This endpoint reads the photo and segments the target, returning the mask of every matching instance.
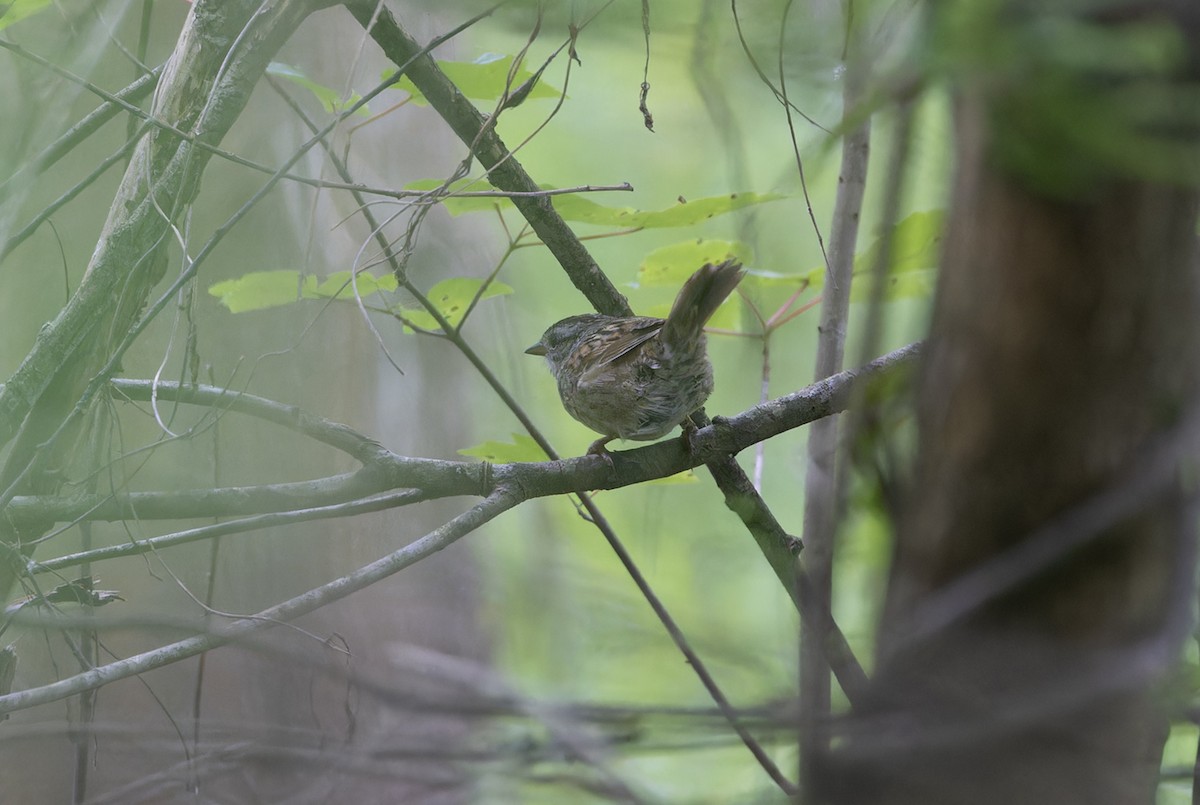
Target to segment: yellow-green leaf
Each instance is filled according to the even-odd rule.
[[[619,228],[675,228],[691,226],[713,217],[752,205],[778,200],[787,197],[778,194],[737,193],[703,198],[676,204],[661,210],[639,210],[631,207],[609,206],[593,200],[598,194],[581,192],[555,195],[551,197],[555,209],[565,220],[599,226]],[[452,193],[462,191],[495,191],[494,187],[485,181],[471,178],[457,180],[448,186],[450,193],[442,202],[449,213],[456,216],[468,212],[491,211],[498,205],[507,205],[510,201],[503,197],[455,197]],[[425,191],[441,188],[445,182],[435,179],[413,181],[406,185],[405,189]],[[550,185],[539,185],[542,190],[558,189]]]
[[[459,450],[460,455],[476,457],[494,463],[523,462],[540,462],[548,460],[548,456],[532,438],[526,435],[513,433],[511,443],[490,440],[471,447]]]
[[[764,289],[784,288],[789,289],[812,287],[822,282],[824,271],[822,266],[807,272],[795,274],[786,274],[772,271],[754,270],[748,271],[742,282],[743,287],[753,287]]]
[[[706,263],[718,263],[734,257],[745,263],[753,260],[753,249],[743,242],[711,239],[700,239],[661,247],[648,255],[638,269],[636,284],[641,287],[668,287],[677,290],[695,271]],[[709,327],[728,330],[739,330],[741,319],[741,305],[735,293],[721,305],[708,323]],[[673,298],[644,310],[645,315],[666,318],[673,302]]]
[[[893,228],[892,256],[887,275],[885,299],[917,298],[931,295],[935,285],[943,235],[944,213],[941,209],[910,214]],[[878,236],[867,249],[856,256],[854,266],[854,278],[851,290],[851,302],[865,301],[870,295],[871,274],[882,247],[882,236]],[[817,267],[797,277],[808,279],[811,288],[822,288],[826,280],[824,267]]]
[[[255,272],[240,277],[216,283],[209,287],[208,293],[216,298],[233,313],[252,311],[292,304],[303,297],[303,285],[316,288],[316,277],[309,275],[302,278],[299,272],[286,270]]]
[[[43,10],[50,5],[50,0],[12,0],[7,3],[0,3],[0,31]]]
[[[907,298],[922,298],[931,296],[936,285],[937,271],[933,268],[917,270],[909,270],[900,274],[890,274],[885,278],[886,285],[883,297],[887,300]],[[866,302],[870,296],[870,284],[872,280],[870,275],[856,276],[851,291],[851,302]]]
[[[484,180],[466,178],[453,181],[447,189],[451,194],[440,201],[448,212],[454,216],[469,212],[493,210],[498,205],[506,205],[510,203],[508,199],[503,197],[455,197],[452,193],[466,191],[492,191],[496,189]],[[442,180],[428,179],[411,182],[405,185],[406,190],[429,191],[440,188],[446,183]]]
[[[674,485],[695,483],[699,480],[694,471],[689,469],[673,475],[646,482],[647,484],[660,485]]]
[[[232,314],[293,304],[302,299],[339,298],[354,298],[355,287],[350,284],[350,271],[336,272],[320,282],[315,275],[301,275],[299,271],[277,270],[250,273],[240,277],[216,283],[209,287],[208,293],[217,298]],[[366,296],[381,291],[392,291],[396,289],[396,279],[389,274],[378,277],[365,273],[358,274],[356,282],[359,296]]]
[[[514,91],[534,75],[522,65],[510,79],[510,72],[514,59],[512,55],[485,53],[472,62],[438,61],[438,66],[466,97],[477,100],[498,100],[506,89]],[[562,96],[562,91],[539,80],[525,99],[556,98]],[[427,105],[428,101],[406,75],[396,82],[395,87],[410,93],[415,104]],[[384,80],[396,73],[391,70],[384,73]]]
[[[740,332],[741,328],[742,317],[740,297],[735,294],[728,298],[717,310],[707,323],[706,328],[729,331]],[[672,302],[659,303],[639,312],[644,315],[661,318],[666,318],[672,306]]]
[[[380,291],[392,292],[397,289],[397,281],[392,273],[377,276],[362,272],[358,273],[352,285],[350,271],[334,272],[313,288],[311,294],[305,293],[310,298],[352,298],[356,296],[365,297]]]
[[[698,269],[706,263],[719,263],[727,259],[735,258],[746,264],[753,260],[753,249],[744,242],[712,239],[697,239],[658,248],[647,255],[638,269],[636,282],[640,286],[679,286]]]
[[[679,203],[661,210],[645,211],[627,207],[613,207],[602,205],[580,194],[561,195],[553,198],[554,207],[564,219],[594,225],[628,228],[673,228],[691,226],[719,215],[749,206],[786,198],[779,194],[760,194],[747,192],[708,197]]]
[[[944,213],[940,210],[912,213],[894,226],[891,259],[889,273],[894,275],[909,272],[936,269],[939,260],[944,220]],[[883,243],[880,235],[866,251],[855,257],[855,273],[872,271]]]
[[[353,92],[348,99],[343,99],[340,93],[309,78],[300,70],[293,66],[278,62],[271,62],[268,66],[266,72],[270,75],[286,79],[306,89],[313,94],[322,105],[327,113],[335,114],[361,100],[361,95]],[[364,104],[355,111],[356,116],[370,117],[368,106]]]
[[[481,279],[469,278],[451,278],[437,283],[429,291],[426,296],[453,328],[457,327],[462,320],[471,302],[475,297],[483,283]],[[430,313],[424,310],[407,310],[401,311],[408,322],[415,326],[430,330],[439,330],[438,324]],[[479,298],[481,300],[512,293],[512,288],[501,282],[493,281],[483,291]]]
[[[897,223],[892,232],[892,249],[885,282],[884,298],[891,299],[929,297],[935,286],[943,235],[944,213],[940,210],[914,213]],[[878,259],[884,241],[881,234],[866,251],[856,256],[854,268],[855,277],[851,292],[851,301],[866,301],[871,293],[871,274]]]

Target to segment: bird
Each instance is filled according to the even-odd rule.
[[[549,327],[526,354],[544,356],[557,384],[563,406],[572,417],[603,436],[588,447],[588,454],[608,454],[607,444],[615,439],[649,441],[662,437],[682,423],[687,435],[688,415],[700,408],[713,390],[713,370],[706,351],[705,325],[746,274],[740,262],[731,258],[718,264],[707,263],[685,280],[666,319],[651,317],[584,314],[562,319]]]

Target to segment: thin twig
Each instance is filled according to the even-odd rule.
[[[506,490],[499,491],[410,544],[351,573],[249,616],[241,618],[204,634],[198,635],[75,675],[53,683],[0,696],[0,715],[55,701],[169,664],[235,641],[240,641],[333,603],[370,586],[443,549],[520,502],[518,495]]]
[[[33,158],[25,163],[13,174],[0,183],[0,197],[8,196],[10,183],[30,180],[53,165],[121,111],[130,111],[122,103],[130,104],[139,101],[153,90],[162,71],[161,65],[150,73],[141,77],[115,94],[113,101],[107,100],[87,115]],[[133,139],[133,131],[129,130],[127,139]]]
[[[673,618],[642,573],[623,544],[589,495],[580,495],[583,505],[592,521],[601,532],[611,548],[667,632],[727,721],[751,754],[775,784],[789,797],[797,792],[797,786],[787,779],[777,765],[743,724],[737,711],[729,701],[704,663],[692,647]]]
[[[41,224],[47,221],[60,209],[89,187],[114,165],[123,161],[132,153],[145,129],[143,128],[111,155],[102,160],[82,179],[42,209],[23,227],[0,245],[0,262],[38,230]]]
[[[324,519],[341,518],[379,511],[383,511],[427,500],[431,496],[418,490],[401,490],[324,506],[312,506],[224,521],[149,538],[104,547],[85,550],[30,564],[29,569],[34,574],[56,572],[88,563],[156,552],[163,549],[205,540],[215,540],[223,536]]]
[[[870,118],[865,116],[844,138],[838,188],[834,206],[821,307],[814,377],[816,381],[840,371],[843,366],[855,252],[866,184],[870,139]],[[809,433],[807,470],[805,475],[803,533],[806,549],[802,564],[812,587],[812,605],[822,612],[832,611],[834,542],[839,522],[841,489],[838,485],[838,417],[831,417],[814,424]],[[800,736],[802,776],[809,780],[815,772],[813,764],[822,752],[824,729],[831,708],[830,665],[825,653],[826,635],[808,628],[802,630],[799,647],[800,699]],[[859,112],[867,78],[861,35],[848,34],[850,46],[847,52],[842,117],[844,124]],[[846,26],[852,26],[852,4],[847,4]]]

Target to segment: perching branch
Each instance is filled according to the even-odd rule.
[[[284,512],[364,499],[400,489],[420,490],[426,499],[465,495],[488,496],[505,487],[514,487],[522,500],[588,490],[615,489],[665,477],[690,469],[722,456],[732,456],[753,445],[843,410],[861,385],[871,383],[885,373],[913,364],[921,345],[912,343],[858,369],[845,371],[793,393],[753,407],[733,417],[721,418],[693,434],[690,452],[681,439],[670,439],[632,450],[611,452],[610,457],[587,456],[537,463],[492,464],[399,456],[343,425],[302,412],[294,406],[212,387],[158,383],[159,399],[204,405],[218,405],[276,423],[343,450],[364,464],[359,471],[312,481],[218,489],[62,498],[16,497],[9,512],[15,522],[36,519],[44,521],[138,519],[142,521]],[[148,381],[113,380],[129,398],[148,397],[152,386]],[[114,556],[141,553],[136,543],[116,547],[129,551]],[[345,494],[341,500],[330,499],[335,489]],[[316,494],[308,499],[299,494],[304,488]],[[263,508],[253,509],[247,501],[256,501]]]

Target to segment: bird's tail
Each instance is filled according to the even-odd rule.
[[[716,265],[708,263],[695,272],[683,285],[677,296],[661,333],[662,340],[671,347],[689,343],[698,337],[703,327],[721,304],[734,290],[745,274],[741,262],[731,259]]]

